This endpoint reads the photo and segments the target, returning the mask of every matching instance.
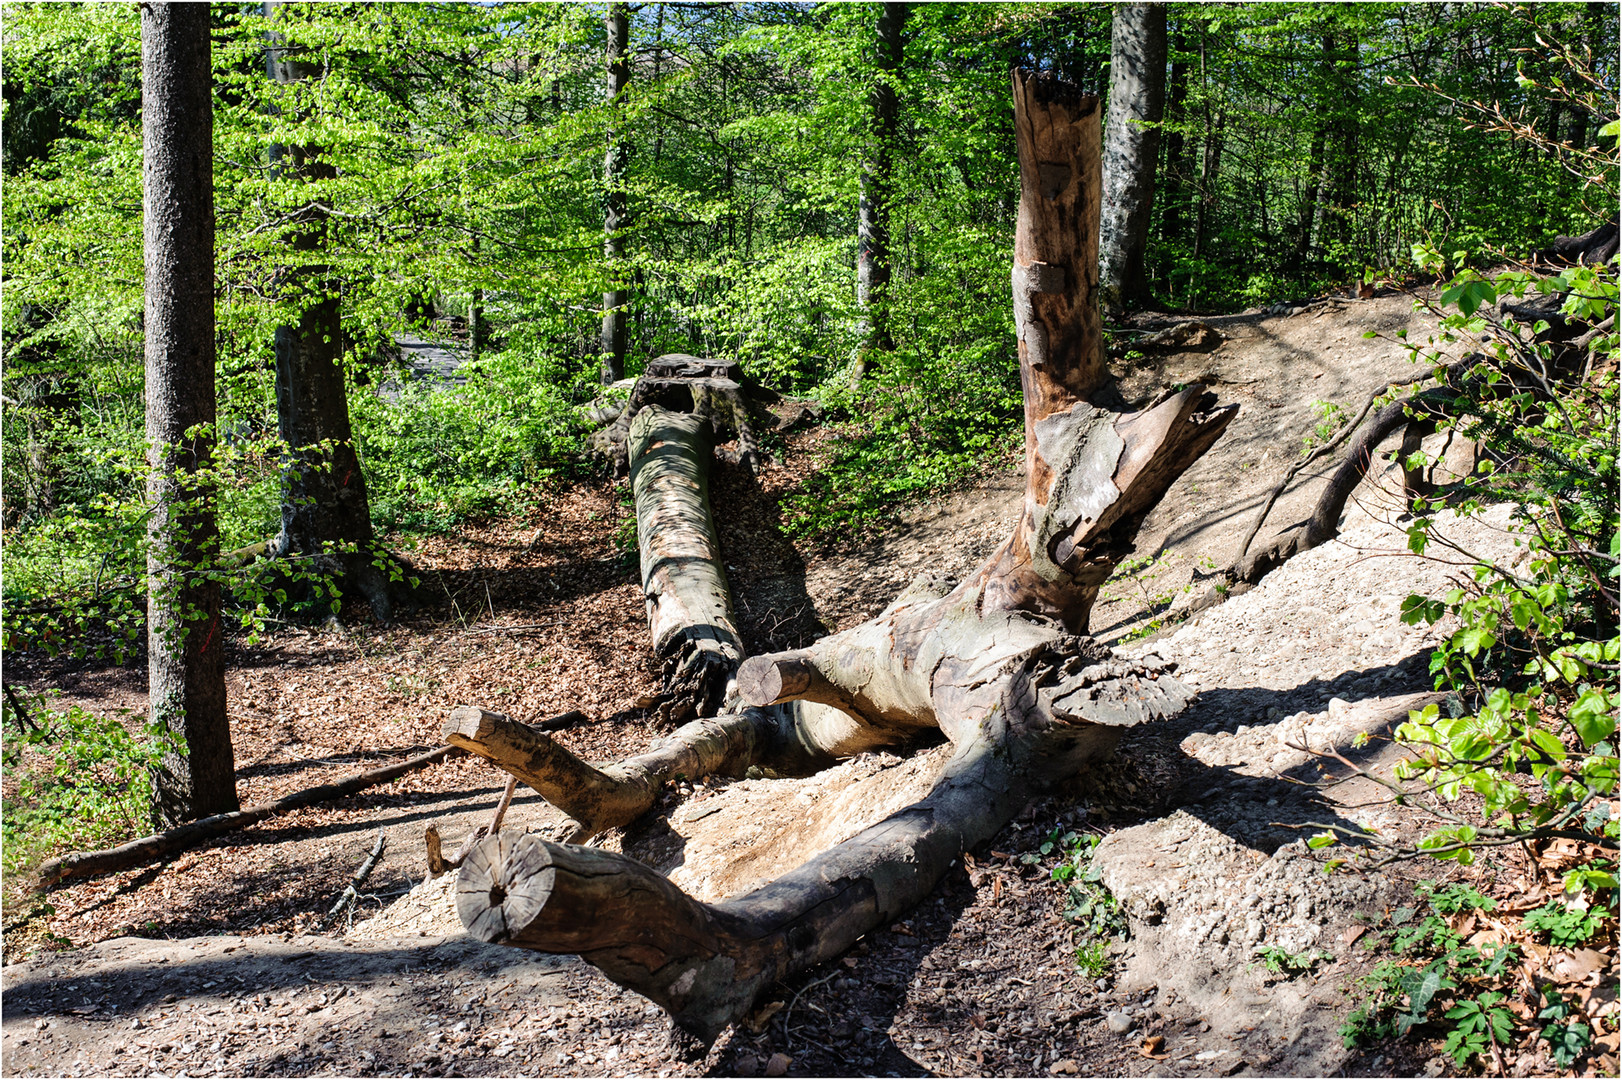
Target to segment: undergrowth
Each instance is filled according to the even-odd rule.
[[[1340,1032],[1348,1048],[1421,1032],[1442,1038],[1442,1050],[1460,1069],[1478,1065],[1502,1066],[1503,1052],[1539,1043],[1561,1069],[1570,1068],[1594,1044],[1596,1034],[1584,1013],[1557,983],[1540,974],[1548,965],[1526,967],[1526,945],[1507,938],[1562,934],[1559,944],[1574,948],[1588,943],[1614,915],[1601,896],[1591,905],[1580,896],[1552,902],[1522,916],[1517,927],[1511,916],[1489,923],[1485,917],[1499,908],[1497,903],[1468,884],[1437,885],[1426,880],[1416,888],[1416,904],[1401,906],[1377,918],[1360,941],[1365,949],[1384,954],[1354,988],[1362,999],[1343,1024]]]

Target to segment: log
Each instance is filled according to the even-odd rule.
[[[749,895],[701,905],[640,863],[531,836],[490,838],[474,849],[458,878],[458,911],[470,933],[484,940],[544,951],[578,953],[617,982],[649,997],[669,1012],[685,1049],[702,1048],[748,1012],[759,992],[796,970],[824,961],[925,898],[960,853],[990,838],[1038,791],[1111,752],[1125,727],[1173,715],[1193,696],[1158,661],[1124,661],[1084,634],[1098,587],[1128,551],[1143,518],[1175,479],[1217,439],[1235,414],[1200,387],[1164,396],[1137,414],[1112,411],[1095,298],[1100,148],[1099,101],[1049,77],[1014,72],[1014,95],[1022,194],[1013,273],[1027,440],[1027,482],[1023,512],[1010,539],[955,588],[924,578],[872,620],[795,651],[748,659],[737,670],[738,711],[716,718],[711,757],[731,765],[787,746],[814,760],[873,743],[903,744],[927,729],[940,729],[956,748],[928,796]],[[575,786],[605,793],[626,763],[585,774],[572,765]],[[446,737],[483,754],[498,730],[480,720],[478,739]],[[563,769],[536,735],[516,737],[543,763]],[[690,754],[684,728],[673,741]]]
[[[534,834],[493,837],[473,849],[457,880],[457,911],[469,934],[479,940],[552,953],[576,953],[619,984],[663,1006],[688,1047],[705,1048],[728,1026],[746,1017],[760,993],[795,971],[836,958],[870,930],[894,920],[925,899],[961,854],[988,840],[1028,802],[1028,777],[1068,775],[1079,762],[1105,754],[1124,727],[1053,722],[1052,700],[1104,686],[1077,671],[1043,687],[1057,669],[1033,662],[1004,682],[999,700],[972,737],[961,743],[927,796],[752,893],[715,904],[701,904],[640,862],[609,852],[552,843]],[[1173,680],[1161,680],[1159,700],[1147,707],[1151,715],[1170,715],[1192,695]]]
[[[632,492],[635,500],[642,578],[653,648],[663,667],[661,717],[673,723],[717,714],[728,684],[744,654],[709,505],[707,472],[711,454],[710,425],[698,414],[670,412],[654,404],[641,410],[631,425],[629,450]]]
[[[280,814],[348,796],[464,752],[454,746],[444,746],[427,753],[337,782],[306,789],[267,803],[256,804],[243,810],[211,816],[105,850],[71,853],[45,861],[39,870],[39,887],[48,888],[70,878],[81,878],[117,871],[165,857]]]
[[[630,468],[629,442],[632,422],[645,408],[656,405],[677,412],[689,412],[706,418],[717,435],[725,431],[736,432],[741,447],[736,459],[756,474],[763,459],[751,416],[764,404],[779,400],[778,395],[747,380],[735,361],[694,357],[684,354],[667,354],[650,361],[641,377],[633,385],[626,406],[616,414],[610,424],[592,435],[591,447],[622,474]]]

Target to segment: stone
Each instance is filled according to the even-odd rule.
[[[1109,1029],[1116,1034],[1124,1034],[1130,1031],[1134,1025],[1134,1020],[1129,1014],[1119,1011],[1110,1011],[1105,1014],[1105,1020]]]

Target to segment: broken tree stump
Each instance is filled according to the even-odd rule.
[[[1035,794],[1112,751],[1126,727],[1176,714],[1193,694],[1154,660],[1125,661],[1084,635],[1099,586],[1131,548],[1141,521],[1169,487],[1221,434],[1235,413],[1200,387],[1165,395],[1143,412],[1111,411],[1096,298],[1101,144],[1099,100],[1050,76],[1013,73],[1022,193],[1012,275],[1025,413],[1027,483],[1023,511],[1010,539],[956,587],[920,581],[874,619],[798,650],[744,660],[737,671],[739,709],[680,730],[654,754],[692,753],[684,744],[711,738],[698,725],[715,724],[726,731],[726,767],[788,748],[807,762],[869,746],[904,744],[926,730],[940,730],[955,748],[928,795],[757,890],[716,904],[700,904],[640,863],[534,837],[492,837],[475,848],[458,877],[458,910],[469,933],[483,940],[550,952],[573,952],[666,1009],[689,1047],[706,1047],[723,1029],[745,1017],[760,992],[788,974],[828,959],[924,899],[961,853],[991,838]],[[527,752],[551,768],[558,759],[537,733],[516,738],[513,760]],[[475,740],[447,730],[447,740],[485,754],[497,731],[493,725]],[[571,766],[579,789],[607,789]],[[606,779],[637,759],[593,772]]]

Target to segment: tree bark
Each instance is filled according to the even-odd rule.
[[[673,723],[717,714],[728,683],[744,656],[709,504],[708,466],[712,451],[709,419],[693,413],[676,413],[653,405],[641,410],[631,422],[628,451],[631,485],[636,507],[642,579],[654,652],[662,663],[665,720]]]
[[[604,260],[611,287],[604,291],[601,331],[602,381],[607,384],[623,379],[626,350],[626,306],[630,293],[622,284],[625,243],[623,232],[628,223],[628,205],[625,187],[625,176],[631,145],[617,122],[611,122],[604,162]],[[620,96],[629,82],[628,43],[629,8],[627,3],[611,3],[606,18],[607,41],[605,52],[606,77],[605,96],[611,110],[618,105]]]
[[[145,394],[151,512],[147,567],[150,719],[185,741],[184,755],[169,755],[155,773],[155,817],[162,825],[237,809],[233,751],[226,709],[220,585],[209,573],[219,552],[214,481],[209,477],[214,443],[215,399],[212,84],[209,8],[205,5],[154,3],[142,6],[143,151],[145,280]]]
[[[458,880],[458,910],[470,933],[483,940],[552,952],[577,952],[613,979],[666,1007],[686,1048],[702,1047],[747,1013],[758,993],[789,973],[832,957],[923,899],[962,851],[989,839],[1039,790],[1109,752],[1127,726],[1176,713],[1192,695],[1155,661],[1125,662],[1082,634],[1098,586],[1127,551],[1145,512],[1222,431],[1234,414],[1197,386],[1131,415],[1109,411],[1095,294],[1100,180],[1099,101],[1051,78],[1014,73],[1014,96],[1022,195],[1012,274],[1028,438],[1025,510],[1011,539],[955,589],[922,579],[873,620],[797,651],[750,658],[738,668],[738,710],[690,726],[651,755],[587,774],[535,733],[506,728],[478,710],[459,710],[446,737],[564,795],[580,791],[586,820],[607,821],[601,805],[641,788],[616,814],[642,812],[674,755],[710,756],[682,768],[730,768],[784,749],[809,764],[880,744],[905,744],[927,729],[939,729],[957,748],[928,796],[746,897],[702,905],[635,861],[528,837],[489,838],[471,852]]]
[[[907,3],[887,2],[878,5],[875,45],[877,73],[868,95],[868,140],[862,168],[858,215],[857,299],[864,323],[863,341],[852,380],[858,383],[868,369],[871,352],[890,352],[895,348],[888,321],[889,287],[892,276],[890,221],[894,188],[893,159],[899,116],[896,82],[904,55],[903,33],[907,16]]]
[[[409,602],[409,591],[392,565],[399,561],[376,548],[365,478],[353,442],[341,357],[343,352],[339,287],[323,257],[327,244],[327,213],[313,198],[293,214],[299,223],[290,239],[292,263],[280,282],[283,299],[299,309],[298,323],[278,326],[275,331],[276,391],[279,434],[288,454],[282,508],[282,527],[274,549],[278,557],[301,557],[364,595],[378,619],[387,622],[399,601]],[[272,169],[277,175],[313,185],[338,174],[318,146],[271,146]],[[319,65],[299,58],[304,46],[288,40],[284,33],[273,30],[266,53],[268,75],[287,88],[320,75]],[[265,3],[265,12],[274,27],[287,19],[287,4]]]
[[[1183,127],[1185,123],[1188,73],[1186,31],[1186,21],[1180,19],[1171,58],[1165,114],[1166,118],[1164,166],[1158,201],[1162,207],[1160,237],[1164,249],[1183,241],[1185,203],[1192,170],[1187,155],[1188,142]],[[1171,255],[1163,249],[1157,270],[1169,290],[1176,284],[1170,279]]]
[[[1127,307],[1141,304],[1150,297],[1144,258],[1155,193],[1155,178],[1166,81],[1166,7],[1160,3],[1133,3],[1116,5],[1112,26],[1110,94],[1103,163],[1104,180],[1100,233],[1100,303],[1110,317],[1119,317]]]

